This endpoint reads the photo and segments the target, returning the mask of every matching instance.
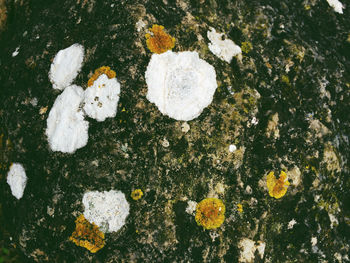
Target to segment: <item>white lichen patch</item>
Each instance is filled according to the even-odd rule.
[[[318,237],[312,237],[311,240],[311,245],[314,246],[316,245],[318,241],[317,238]]]
[[[166,148],[170,146],[170,143],[169,142],[165,137],[162,142],[162,146]]]
[[[339,225],[339,222],[335,215],[331,213],[328,213],[330,221],[330,226],[332,230],[333,228],[334,227]]]
[[[231,152],[232,153],[236,151],[237,149],[236,145],[232,144],[230,145],[229,146],[229,152]]]
[[[289,221],[287,228],[289,229],[293,229],[294,225],[298,222],[294,219],[290,220],[292,221]]]
[[[116,78],[109,79],[104,73],[98,79],[94,81],[93,85],[89,87],[85,90],[84,109],[87,115],[92,118],[96,119],[98,121],[103,121],[109,117],[115,117],[117,110],[117,106],[119,99],[120,89],[120,85]]]
[[[52,63],[50,68],[49,77],[54,89],[62,90],[71,84],[77,75],[81,68],[84,56],[84,46],[77,44],[73,44],[73,45],[65,49],[59,51],[56,55]]]
[[[9,184],[11,191],[12,195],[16,197],[17,199],[21,199],[22,198],[27,181],[27,177],[24,169],[22,165],[18,163],[13,163],[11,166],[7,176],[7,183]]]
[[[111,190],[102,192],[94,191],[85,193],[82,201],[85,209],[84,212],[84,216],[89,222],[94,223],[99,227],[101,231],[106,232],[113,232],[117,231],[122,228],[129,213],[129,205],[126,199],[124,194],[120,191]]]
[[[79,107],[84,98],[84,92],[82,88],[75,85],[73,85],[66,88],[62,94],[58,96],[48,116],[46,133],[50,147],[54,151],[60,151],[66,153],[73,153],[75,150],[85,146],[88,140],[88,122],[84,120],[84,113]]]
[[[225,191],[225,190],[227,187],[226,185],[220,182],[216,184],[214,189],[216,193],[220,195],[224,195]]]
[[[238,245],[241,251],[240,252],[239,262],[253,262],[254,258],[255,258],[254,254],[256,249],[254,241],[247,238],[242,238],[244,239],[241,239]]]
[[[240,253],[239,262],[249,263],[254,262],[255,256],[255,251],[257,250],[260,257],[263,259],[266,245],[266,243],[262,241],[258,241],[256,244],[253,240],[246,238],[242,238],[238,244],[239,250],[240,248]]]
[[[343,14],[343,9],[344,7],[342,3],[338,0],[327,0],[328,4],[333,8],[335,12],[342,14]]]
[[[186,213],[187,213],[194,216],[195,214],[197,203],[198,202],[192,201],[191,200],[187,202]]]
[[[230,63],[233,57],[241,53],[241,48],[237,45],[231,40],[230,39],[226,39],[222,40],[225,34],[221,33],[217,33],[215,29],[213,28],[209,28],[212,30],[207,32],[207,36],[208,38],[211,42],[208,46],[211,52],[218,57],[223,60],[229,63]]]
[[[140,32],[146,25],[146,24],[141,18],[137,21],[139,22],[136,22],[135,26],[138,32]]]
[[[205,107],[206,107],[212,102],[213,96],[217,87],[215,68],[205,61],[199,58],[198,53],[189,51],[176,53],[169,51],[161,54],[153,54],[151,60],[148,65],[145,75],[148,88],[147,99],[151,102],[156,104],[161,113],[177,120],[189,121],[199,116]]]
[[[190,129],[190,125],[186,122],[184,122],[181,126],[181,130],[183,133],[187,133]]]
[[[19,53],[20,45],[19,48],[18,46],[12,54],[12,57],[14,57],[18,55]]]
[[[266,245],[266,243],[261,241],[258,241],[258,246],[257,244],[256,248],[261,259],[263,259]]]

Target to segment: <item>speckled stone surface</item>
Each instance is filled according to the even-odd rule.
[[[92,0],[32,1],[0,1],[0,11],[6,10],[6,16],[0,15],[0,246],[11,250],[0,254],[8,262],[76,262],[349,262],[350,244],[349,112],[350,96],[350,5],[344,0],[344,14],[335,13],[326,0],[282,1],[174,0],[98,1]],[[122,88],[116,117],[99,122],[89,118],[89,140],[87,145],[70,155],[51,151],[45,133],[47,115],[60,92],[52,88],[48,75],[51,63],[58,51],[75,43],[83,45],[86,53],[83,66],[74,83],[86,89],[88,80],[96,68],[106,65],[116,72]],[[173,51],[197,51],[200,57],[215,67],[218,86],[213,101],[198,118],[186,123],[168,118],[146,99],[147,87],[144,76],[151,54],[145,43],[145,33],[154,24],[162,25],[176,41]],[[86,191],[108,191],[112,189],[123,191],[130,205],[130,213],[123,228],[115,233],[106,234],[106,246],[94,254],[68,240],[75,228],[75,220],[83,211],[82,197]],[[205,230],[196,224],[194,216],[185,212],[188,200],[198,202],[208,197],[220,198],[226,206],[226,220],[217,230]],[[211,26],[242,47],[242,54],[228,63],[219,59],[208,50],[207,32]],[[20,201],[13,197],[6,181],[7,170],[12,162],[23,163],[28,179],[25,192]],[[286,195],[277,200],[269,196],[265,177],[272,170],[277,176],[282,169],[287,173],[290,183]],[[142,189],[144,196],[136,201],[129,196],[134,189]],[[231,153],[229,145],[235,145],[237,149]],[[238,211],[237,204],[242,204],[243,212]]]

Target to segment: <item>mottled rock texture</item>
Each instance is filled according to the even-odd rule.
[[[350,101],[350,44],[347,40],[350,32],[350,6],[345,4],[342,15],[335,12],[325,0],[286,1],[170,0],[105,0],[31,1],[7,0],[6,26],[0,34],[0,165],[0,244],[11,252],[18,262],[239,262],[243,251],[254,251],[254,262],[333,262],[338,259],[349,263],[350,223],[349,135],[350,131],[348,112]],[[86,48],[83,66],[74,83],[86,89],[88,80],[96,68],[107,65],[115,71],[122,88],[116,116],[99,122],[89,118],[89,142],[72,155],[51,151],[45,134],[47,116],[59,92],[52,88],[48,76],[51,63],[58,51],[78,42]],[[218,87],[211,103],[198,118],[188,122],[190,128],[183,131],[184,123],[165,116],[146,99],[147,89],[144,76],[151,54],[146,46],[145,35],[153,24],[163,25],[176,40],[173,51],[197,51],[200,57],[215,67]],[[130,204],[130,213],[119,232],[106,234],[104,248],[94,254],[68,240],[75,229],[75,220],[83,211],[82,197],[86,191],[108,191],[112,189],[122,190]],[[207,197],[221,199],[226,207],[225,222],[217,230],[205,230],[196,224],[194,216],[186,213],[187,201],[200,201]],[[234,57],[230,63],[222,61],[209,51],[207,33],[211,26],[244,48],[241,57]],[[266,186],[266,176],[270,171],[291,173],[294,169],[298,170],[300,181],[297,185],[291,183],[285,195],[277,200],[269,196]],[[23,163],[29,182],[21,200],[14,199],[5,179],[11,162]],[[129,195],[135,189],[142,189],[144,196],[135,202]],[[241,240],[251,240],[254,249],[248,250],[241,248]],[[259,244],[267,244],[261,257]],[[228,152],[232,143],[238,148],[235,152]],[[242,203],[243,213],[237,211],[237,203]],[[17,57],[11,54],[19,47]]]

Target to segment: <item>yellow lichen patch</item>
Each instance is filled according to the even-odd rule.
[[[237,211],[241,213],[243,212],[243,208],[242,204],[238,203],[240,204],[237,204]]]
[[[311,6],[307,4],[308,5],[304,5],[304,9],[306,10],[310,10],[311,8]]]
[[[143,195],[143,193],[141,189],[137,189],[133,191],[132,190],[131,196],[133,200],[139,200]]]
[[[92,76],[88,81],[88,87],[92,86],[94,82],[99,76],[103,74],[107,75],[108,78],[111,79],[116,77],[116,72],[110,69],[111,68],[107,66],[103,66],[95,70],[94,74]]]
[[[291,184],[288,182],[286,173],[283,170],[280,175],[279,179],[276,179],[275,175],[274,177],[274,172],[270,172],[267,176],[267,187],[269,191],[269,195],[274,198],[278,199],[282,197],[286,194],[288,186]]]
[[[196,207],[196,212],[195,219],[197,223],[197,224],[202,226],[206,229],[213,229],[217,228],[221,226],[225,219],[225,206],[222,201],[222,200],[215,198],[207,198],[198,203]]]
[[[165,52],[168,50],[172,49],[175,45],[175,38],[164,32],[164,28],[163,26],[154,24],[149,30],[153,33],[151,34],[148,33],[145,35],[146,39],[146,43],[149,50],[154,53],[160,54]]]
[[[95,253],[99,250],[104,247],[105,243],[104,237],[105,239],[104,233],[99,230],[98,226],[94,225],[96,224],[91,224],[90,222],[85,219],[84,215],[80,215],[75,221],[76,225],[76,229],[75,230],[72,234],[69,239],[70,240],[78,246],[84,247],[85,248],[89,250],[90,252]]]
[[[249,53],[253,48],[252,44],[250,43],[252,42],[245,41],[247,42],[242,42],[241,49],[244,53]]]

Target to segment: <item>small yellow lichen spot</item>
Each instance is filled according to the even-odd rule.
[[[243,212],[243,208],[242,204],[238,203],[240,204],[237,204],[237,211],[241,213]]]
[[[283,83],[288,84],[286,85],[290,85],[290,81],[288,76],[286,75],[282,75],[281,79]]]
[[[252,44],[250,43],[252,42],[249,42],[245,41],[247,42],[242,42],[241,49],[244,53],[249,53],[253,48]]]
[[[217,228],[221,226],[225,219],[225,206],[221,199],[213,198],[207,198],[198,203],[196,207],[196,212],[195,219],[197,223],[197,224],[202,226],[206,229],[213,229]]]
[[[133,191],[132,190],[131,196],[133,200],[139,200],[143,195],[143,193],[141,189],[137,189]]]
[[[149,50],[154,53],[160,54],[172,49],[175,45],[175,38],[164,32],[164,28],[163,26],[154,24],[151,29],[150,27],[149,29],[153,34],[148,33],[145,35],[146,39],[146,43]]]
[[[78,246],[84,247],[85,248],[89,250],[90,252],[95,253],[99,250],[104,247],[105,243],[104,237],[105,239],[105,237],[103,232],[99,230],[98,226],[94,225],[96,224],[91,224],[90,222],[85,219],[84,215],[80,215],[75,221],[76,225],[76,229],[75,230],[69,238],[69,240],[76,244]]]
[[[46,113],[48,108],[48,106],[44,107],[41,107],[39,111],[39,114],[42,115]]]
[[[286,194],[288,186],[291,184],[288,182],[286,173],[283,170],[280,175],[279,179],[276,179],[275,175],[274,177],[274,172],[270,172],[267,176],[267,187],[269,191],[269,195],[274,198],[278,199],[282,197]]]
[[[311,8],[311,6],[307,4],[308,5],[304,5],[304,9],[306,10],[310,10]]]
[[[111,68],[107,66],[103,66],[95,70],[94,74],[92,76],[88,81],[88,87],[92,86],[95,80],[98,79],[99,76],[103,74],[107,75],[108,78],[111,79],[116,77],[116,72],[110,69]]]

